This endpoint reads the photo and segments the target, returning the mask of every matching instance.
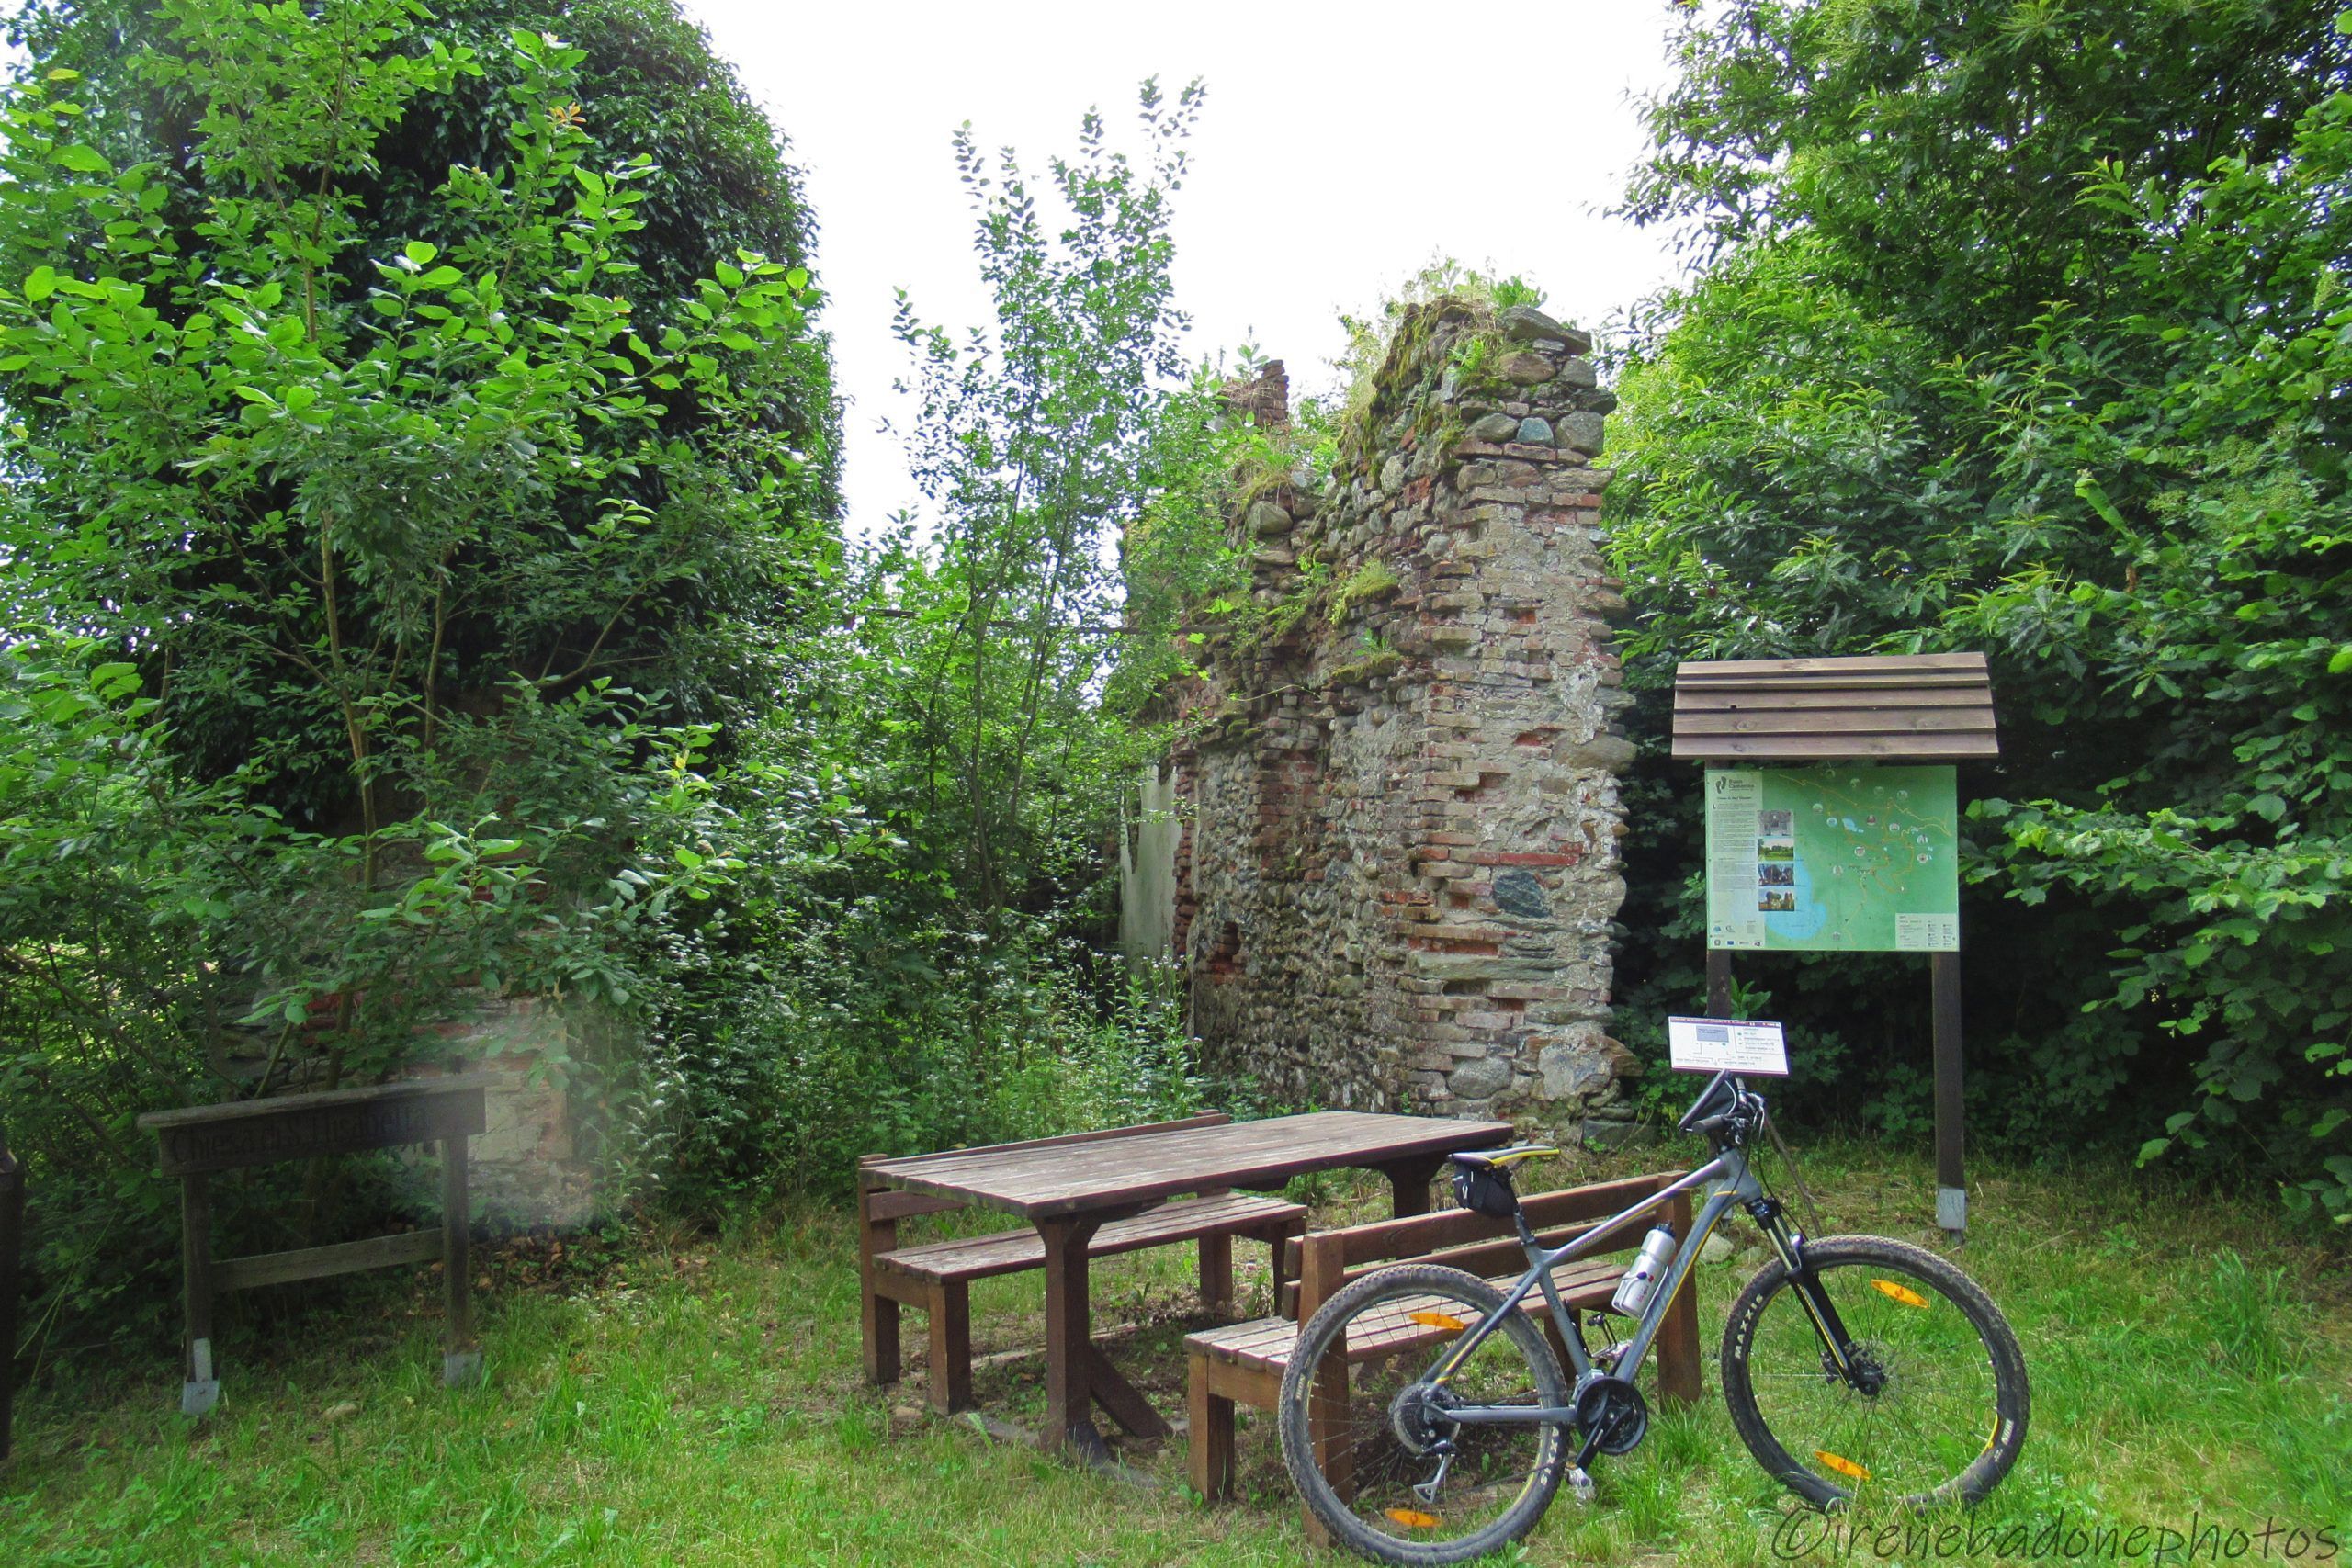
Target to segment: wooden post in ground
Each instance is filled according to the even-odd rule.
[[[898,1244],[897,1220],[874,1213],[876,1201],[887,1190],[880,1183],[868,1181],[861,1172],[857,1196],[861,1300],[862,1360],[866,1381],[882,1385],[898,1382],[901,1374],[900,1311],[899,1303],[882,1296],[876,1288],[875,1257],[895,1249]],[[868,1156],[859,1161],[862,1167],[884,1156]]]
[[[1316,1383],[1307,1393],[1309,1442],[1317,1468],[1342,1501],[1353,1502],[1352,1442],[1346,1344],[1344,1338],[1332,1347],[1333,1353],[1318,1367]],[[1306,1236],[1302,1253],[1298,1319],[1302,1331],[1321,1305],[1346,1284],[1345,1240],[1334,1233]],[[1329,1530],[1312,1510],[1305,1511],[1307,1539],[1318,1548],[1333,1545]],[[1425,1204],[1414,1213],[1428,1212]]]
[[[1702,1351],[1697,1306],[1697,1269],[1689,1270],[1661,1319],[1655,1341],[1659,1391],[1664,1401],[1686,1405],[1699,1402],[1702,1393],[1701,1376]],[[1680,1235],[1690,1235],[1693,1223],[1692,1207],[1688,1191],[1677,1195],[1668,1204],[1666,1217]],[[1634,1375],[1629,1368],[1622,1375]]]
[[[440,1145],[443,1166],[443,1245],[447,1321],[445,1332],[444,1382],[447,1387],[466,1386],[480,1380],[482,1355],[473,1337],[470,1317],[470,1204],[468,1136],[461,1134],[443,1139]]]
[[[1953,951],[1933,953],[1931,964],[1935,1132],[1937,1179],[1936,1217],[1938,1224],[1957,1240],[1966,1230],[1966,1196],[1963,1169],[1963,1102],[1960,953]]]
[[[927,1318],[929,1327],[927,1362],[929,1397],[933,1408],[942,1414],[952,1414],[969,1407],[972,1402],[969,1294],[968,1285],[959,1280],[933,1280],[927,1289]]]
[[[1709,1016],[1720,1019],[1731,1017],[1732,973],[1730,952],[1719,949],[1711,949],[1707,952],[1705,967]]]
[[[202,1416],[217,1405],[219,1392],[212,1350],[211,1210],[208,1174],[195,1173],[182,1178],[184,1288],[184,1382],[180,1410],[187,1416]]]

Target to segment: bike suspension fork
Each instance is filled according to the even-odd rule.
[[[1806,1237],[1788,1224],[1782,1206],[1776,1199],[1762,1195],[1745,1204],[1786,1269],[1794,1295],[1815,1328],[1826,1359],[1841,1377],[1850,1383],[1855,1381],[1850,1336],[1806,1256]]]

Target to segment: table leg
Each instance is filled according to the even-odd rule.
[[[1100,1404],[1129,1435],[1148,1439],[1163,1438],[1172,1435],[1173,1427],[1152,1407],[1141,1392],[1119,1373],[1100,1348],[1088,1344],[1088,1391],[1093,1402]]]
[[[1392,1186],[1392,1214],[1399,1219],[1430,1213],[1430,1189],[1431,1183],[1445,1162],[1443,1156],[1419,1157],[1378,1168],[1390,1179]]]
[[[1107,1450],[1091,1419],[1090,1375],[1094,1370],[1088,1279],[1088,1247],[1102,1220],[1095,1215],[1036,1221],[1045,1249],[1047,1416],[1046,1442],[1091,1461],[1107,1460]]]

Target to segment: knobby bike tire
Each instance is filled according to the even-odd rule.
[[[1476,1531],[1449,1539],[1404,1539],[1384,1532],[1358,1515],[1329,1483],[1313,1450],[1307,1402],[1324,1365],[1351,1322],[1386,1303],[1432,1291],[1477,1306],[1482,1317],[1502,1304],[1503,1294],[1486,1280],[1460,1270],[1435,1265],[1401,1265],[1365,1276],[1335,1293],[1303,1328],[1281,1385],[1276,1409],[1284,1465],[1308,1507],[1338,1543],[1376,1561],[1408,1568],[1459,1562],[1494,1551],[1524,1535],[1541,1519],[1561,1483],[1567,1457],[1567,1428],[1545,1424],[1528,1428],[1538,1435],[1525,1490],[1503,1512]],[[1504,1340],[1524,1359],[1536,1401],[1554,1407],[1568,1404],[1566,1378],[1537,1325],[1524,1312],[1514,1312],[1475,1354],[1485,1355],[1495,1340]],[[1442,1346],[1433,1344],[1421,1352],[1423,1366],[1437,1360]]]
[[[2008,1324],[1986,1293],[1957,1266],[1927,1249],[1881,1236],[1827,1237],[1804,1245],[1804,1261],[1824,1281],[1843,1280],[1850,1295],[1855,1280],[1899,1302],[1903,1299],[1868,1271],[1895,1272],[1926,1286],[1965,1319],[1985,1355],[1993,1400],[1987,1440],[1973,1460],[1932,1487],[1870,1499],[1898,1509],[1979,1502],[2007,1474],[2021,1450],[2029,1425],[2030,1396],[2023,1354]],[[1750,1452],[1768,1473],[1823,1509],[1852,1506],[1871,1481],[1867,1476],[1849,1486],[1832,1477],[1841,1461],[1848,1475],[1868,1469],[1868,1455],[1843,1456],[1812,1449],[1813,1435],[1794,1430],[1776,1434],[1758,1401],[1755,1335],[1766,1314],[1791,1286],[1787,1265],[1775,1258],[1759,1270],[1733,1303],[1722,1345],[1722,1381],[1734,1426]],[[1771,1376],[1816,1382],[1813,1369],[1782,1365],[1767,1370]],[[1833,1384],[1826,1367],[1817,1380],[1830,1393],[1815,1396],[1861,1399]],[[1784,1328],[1776,1338],[1785,1363],[1792,1337]],[[1844,1309],[1834,1288],[1830,1297]]]

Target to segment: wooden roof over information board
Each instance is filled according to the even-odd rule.
[[[1860,761],[1942,762],[1995,758],[1998,750],[1988,668],[1981,652],[1927,655],[1685,662],[1677,668],[1672,753],[1676,759],[1720,762],[1806,762]]]

